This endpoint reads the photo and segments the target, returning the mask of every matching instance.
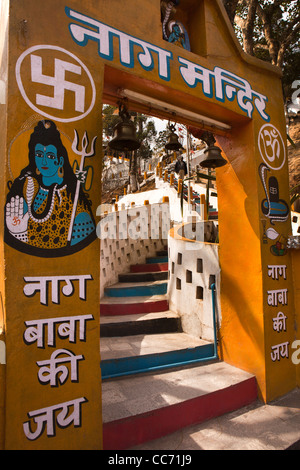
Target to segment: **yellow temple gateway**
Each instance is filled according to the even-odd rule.
[[[280,72],[276,67],[245,54],[238,43],[221,0],[185,0],[165,2],[158,0],[85,0],[47,0],[2,0],[0,8],[0,122],[2,201],[1,231],[0,402],[0,449],[50,450],[126,448],[155,437],[153,412],[147,411],[136,423],[131,417],[111,423],[104,416],[104,397],[110,394],[106,378],[139,371],[163,370],[213,359],[227,367],[245,374],[241,388],[236,385],[217,401],[225,404],[219,413],[242,406],[257,398],[267,403],[300,386],[299,352],[300,292],[300,251],[286,246],[292,232],[286,140],[286,129]],[[178,256],[192,247],[181,226],[171,224],[166,234],[160,235],[165,215],[157,217],[159,235],[142,237],[137,243],[133,236],[101,237],[99,233],[101,196],[102,146],[102,103],[118,106],[122,103],[130,110],[181,123],[202,133],[212,133],[225,164],[216,169],[219,243],[199,243],[186,258]],[[146,314],[171,309],[196,315],[215,301],[218,326],[210,316],[208,333],[202,328],[196,340],[187,340],[188,360],[165,355],[161,363],[155,355],[139,361],[105,359],[105,326],[100,323],[102,316]],[[211,397],[195,406],[195,396],[182,407],[165,409],[158,414],[163,434],[212,416],[204,413],[204,409],[217,408]],[[161,202],[170,217],[171,196],[162,201],[140,201],[146,218],[162,210]],[[135,266],[119,292],[106,281],[129,269],[130,264]],[[210,268],[206,285],[200,285],[206,260]],[[133,291],[129,282],[136,282],[139,271],[147,275]],[[133,295],[144,298],[138,303],[116,300]],[[120,202],[115,213],[120,229],[123,211]],[[195,287],[194,298],[188,294],[189,283]],[[159,273],[169,272],[169,282]],[[154,282],[149,291],[147,278]],[[155,253],[165,251],[159,260]]]

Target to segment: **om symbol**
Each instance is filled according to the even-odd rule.
[[[286,158],[286,149],[282,137],[280,133],[276,127],[270,124],[265,124],[260,130],[258,138],[258,144],[260,153],[265,164],[270,168],[274,170],[280,170],[283,166],[285,162]]]
[[[13,220],[12,224],[15,225],[13,226],[20,225],[21,222],[19,218],[15,216],[14,218],[13,216]]]

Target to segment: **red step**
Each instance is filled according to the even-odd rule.
[[[257,386],[255,377],[223,363],[215,363],[183,370],[176,370],[157,375],[153,374],[143,377],[144,384],[142,389],[140,378],[122,378],[122,384],[103,381],[102,387],[105,393],[112,392],[112,387],[120,387],[123,394],[128,389],[128,397],[124,395],[124,410],[122,410],[122,403],[118,403],[120,410],[115,409],[115,417],[111,416],[111,407],[106,413],[105,400],[103,411],[103,441],[105,450],[123,450],[166,435],[188,426],[204,422],[248,405],[257,399]],[[134,412],[134,399],[139,399],[139,411]],[[166,379],[170,374],[172,374],[171,379]],[[135,380],[139,381],[135,388]],[[131,408],[125,405],[131,403]],[[131,380],[131,387],[127,386]],[[170,397],[169,402],[165,397]]]
[[[168,271],[168,264],[167,262],[165,263],[159,263],[147,264],[143,264],[131,265],[130,267],[130,271],[131,273],[150,272],[164,271]]]
[[[110,297],[104,297],[100,302],[100,314],[106,316],[119,315],[123,315],[142,314],[147,313],[162,312],[168,310],[169,308],[167,297],[164,294],[159,296],[139,297],[132,298],[126,297],[118,297],[114,298]]]

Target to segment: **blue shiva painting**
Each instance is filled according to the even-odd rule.
[[[41,257],[53,257],[69,255],[82,249],[96,239],[96,227],[88,195],[85,191],[85,176],[87,172],[84,166],[84,158],[94,156],[95,137],[91,146],[91,151],[87,153],[88,140],[86,134],[82,141],[82,147],[78,150],[78,136],[76,130],[72,148],[73,152],[81,157],[80,163],[74,162],[77,170],[74,172],[69,159],[67,150],[62,142],[61,135],[54,122],[49,120],[38,122],[30,136],[28,146],[28,165],[20,171],[19,176],[8,182],[8,192],[5,209],[5,242],[12,247],[22,252]]]

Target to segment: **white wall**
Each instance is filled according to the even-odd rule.
[[[300,213],[292,211],[291,213],[292,227],[292,232],[294,236],[300,236]]]
[[[118,282],[118,274],[130,272],[130,265],[145,263],[147,257],[155,256],[157,251],[163,250],[167,243],[167,230],[163,233],[164,226],[162,222],[163,214],[162,210],[169,212],[168,204],[155,204],[151,206],[143,206],[122,211],[112,212],[101,218],[101,227],[103,231],[101,234],[100,257],[100,297],[103,297],[105,287]]]
[[[220,272],[218,252],[218,245],[209,243],[187,241],[180,238],[169,235],[168,241],[169,257],[169,266],[170,276],[168,288],[169,304],[170,309],[177,313],[181,316],[183,330],[190,334],[212,342],[214,338],[213,323],[212,296],[212,292],[210,288],[210,276],[215,276],[216,290],[216,313],[219,317],[219,322],[221,321],[220,314]],[[175,235],[178,227],[174,228]]]

